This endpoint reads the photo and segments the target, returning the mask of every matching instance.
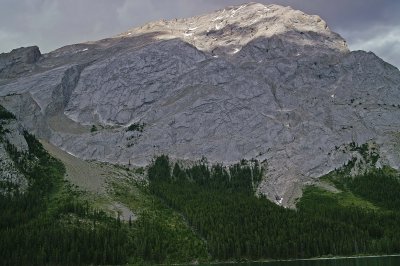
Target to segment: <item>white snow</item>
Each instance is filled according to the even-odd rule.
[[[245,7],[247,6],[245,5],[241,5],[236,11],[236,12]]]
[[[239,9],[233,10],[231,12],[231,17],[233,17],[236,13],[237,12],[241,9],[245,7],[247,5],[243,5],[238,8]]]
[[[88,48],[84,48],[86,49],[78,50],[77,50],[72,53],[77,53],[84,52],[90,50]]]
[[[192,36],[194,34],[192,33],[185,32],[184,35],[186,37]]]
[[[211,21],[214,22],[216,21],[224,18],[223,16],[219,16],[215,18]]]
[[[216,30],[220,30],[222,27],[222,23],[218,24],[216,24],[215,27]]]
[[[332,93],[331,98],[335,98],[335,94],[333,94]]]
[[[196,27],[192,28],[188,28],[188,31],[192,31],[197,29],[199,27]]]
[[[234,54],[235,54],[241,50],[239,48],[235,48],[233,52],[231,53]]]
[[[65,151],[65,152],[74,157],[78,157],[72,153],[68,151]]]

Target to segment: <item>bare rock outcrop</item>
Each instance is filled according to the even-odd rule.
[[[17,77],[21,75],[34,69],[34,64],[38,61],[41,56],[41,52],[37,46],[33,46],[29,47],[23,47],[12,50],[10,53],[4,53],[0,54],[0,79],[7,79]]]

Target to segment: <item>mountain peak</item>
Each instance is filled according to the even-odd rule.
[[[241,5],[231,6],[211,13],[184,19],[162,20],[149,23],[121,34],[117,37],[127,37],[136,36],[147,33],[157,33],[156,38],[161,39],[168,39],[179,38],[191,44],[201,51],[212,53],[214,56],[225,55],[233,55],[237,53],[245,46],[252,41],[260,39],[279,38],[292,43],[300,47],[307,47],[320,48],[324,50],[332,50],[342,52],[349,52],[348,48],[344,39],[329,29],[326,23],[319,16],[313,15],[308,15],[301,11],[295,10],[290,7],[285,7],[277,5],[266,5],[252,2]]]

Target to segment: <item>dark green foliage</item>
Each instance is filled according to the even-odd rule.
[[[353,151],[357,151],[364,157],[362,158],[366,158],[368,155],[368,143],[365,143],[360,146],[358,146],[355,142],[351,142],[350,145],[350,150]]]
[[[98,131],[97,127],[94,125],[93,124],[90,131],[93,132],[91,133]]]
[[[134,183],[126,184],[121,183],[121,180],[112,184],[115,195],[117,200],[131,207],[139,216],[138,220],[132,222],[131,230],[134,246],[131,250],[131,258],[128,263],[138,264],[140,265],[145,262],[150,264],[161,263],[167,264],[176,263],[188,263],[194,261],[202,262],[207,261],[209,256],[207,252],[206,243],[196,235],[188,225],[181,215],[169,208],[160,200],[149,194],[147,187],[135,186]]]
[[[131,250],[128,231],[119,221],[108,217],[105,213],[93,209],[86,203],[79,199],[78,195],[63,180],[65,169],[61,162],[51,157],[33,135],[25,132],[24,135],[29,147],[29,152],[19,152],[11,143],[5,143],[7,151],[17,167],[29,181],[29,189],[23,193],[5,194],[0,195],[0,260],[2,265],[24,265],[67,264],[73,265],[82,264],[111,264],[122,263],[127,260],[127,252]]]
[[[145,123],[133,123],[135,124],[131,124],[127,129],[127,131],[134,131],[143,132],[145,125]]]
[[[0,106],[0,143],[3,142],[3,135],[8,132],[9,132],[7,128],[6,130],[3,126],[3,125],[8,123],[9,121],[7,120],[16,119],[15,115],[10,112],[7,110],[1,105]]]
[[[349,191],[362,198],[382,208],[394,211],[400,211],[400,180],[398,172],[386,166],[381,169],[370,169],[364,174],[352,177],[346,172],[341,169],[334,171],[323,178],[327,180],[343,191]],[[352,162],[351,160],[348,165]]]
[[[168,157],[163,156],[156,159],[149,169],[150,190],[172,208],[182,213],[199,234],[207,240],[208,248],[214,259],[223,260],[238,259],[285,258],[301,258],[314,257],[332,254],[337,255],[396,253],[400,252],[400,213],[366,209],[354,206],[343,206],[333,194],[313,187],[306,189],[296,211],[282,208],[262,197],[258,198],[254,196],[254,187],[261,179],[261,168],[255,163],[244,162],[227,168],[217,165],[209,168],[204,162],[184,170],[175,164],[171,178]],[[372,189],[376,184],[367,182],[366,187],[354,182],[352,190],[360,189],[365,190]],[[386,203],[390,198],[383,198]],[[400,190],[396,190],[400,195]]]
[[[172,168],[169,158],[164,155],[155,158],[148,170],[149,186],[140,189],[148,192],[146,200],[153,210],[142,212],[137,221],[122,222],[107,216],[104,212],[91,208],[88,202],[82,200],[76,190],[63,181],[64,167],[59,161],[49,156],[33,135],[24,132],[29,148],[29,152],[19,152],[12,144],[4,142],[6,149],[18,168],[29,179],[29,190],[22,194],[15,188],[16,193],[0,195],[0,260],[2,265],[116,264],[171,263],[175,262],[186,263],[198,258],[205,260],[208,256],[205,247],[205,242],[213,260],[232,260],[272,258],[304,258],[328,255],[381,254],[400,253],[400,214],[399,205],[400,185],[397,173],[385,169],[372,171],[352,179],[338,171],[329,179],[344,191],[357,195],[357,199],[372,202],[376,208],[362,208],[357,205],[343,205],[336,194],[314,187],[307,187],[295,210],[285,209],[274,204],[265,198],[255,196],[255,190],[263,176],[263,170],[257,161],[242,161],[234,166],[225,167],[220,164],[209,166],[206,160],[189,168],[183,168],[176,162]],[[183,226],[187,220],[193,231]],[[122,187],[117,193],[129,193]]]
[[[345,241],[340,245],[346,245],[351,246],[353,242],[353,249],[352,253],[359,254],[387,254],[398,253],[400,248],[400,226],[397,221],[400,219],[400,213],[396,212],[388,212],[380,210],[373,210],[365,209],[354,206],[342,206],[338,201],[334,194],[314,187],[308,187],[304,192],[304,194],[298,206],[300,212],[307,216],[326,220],[343,227],[347,227],[353,231],[345,235]],[[328,227],[324,230],[329,232],[332,228]],[[340,235],[342,230],[336,231]],[[336,254],[336,252],[329,252],[332,254]]]
[[[183,181],[183,180],[187,179],[186,173],[181,169],[178,163],[175,163],[173,170],[172,175],[175,180],[179,180]]]
[[[361,176],[357,176],[353,179],[349,179],[347,183],[348,188],[356,194],[384,208],[396,211],[400,211],[400,183],[398,175],[392,174],[385,168],[383,169],[376,169],[369,172]]]
[[[168,182],[191,181],[196,183],[202,186],[214,189],[223,189],[250,194],[254,193],[253,188],[257,187],[263,175],[263,171],[256,161],[249,162],[243,161],[239,164],[233,165],[227,168],[219,164],[213,165],[210,169],[204,160],[190,168],[183,170],[180,167],[178,163],[175,163],[172,174],[172,177],[168,156],[162,155],[156,158],[148,173],[149,179],[154,181],[161,180]]]
[[[184,223],[171,225],[167,222],[173,214],[171,210],[167,216],[150,216],[143,213],[137,221],[130,221],[124,224],[118,219],[111,218],[101,211],[94,209],[85,201],[80,198],[80,193],[75,190],[63,180],[65,169],[61,162],[51,157],[33,135],[26,132],[24,134],[30,150],[26,153],[19,152],[11,143],[6,143],[7,151],[17,167],[29,180],[29,189],[24,193],[19,193],[0,195],[0,265],[38,265],[123,264],[130,262],[137,264],[147,263],[188,262],[198,258],[207,259],[207,254],[203,242],[186,231],[182,230]],[[169,164],[167,156],[156,160],[155,164],[168,174]],[[161,214],[161,207],[154,203],[156,211]],[[162,173],[154,173],[161,177]],[[172,221],[182,218],[175,214],[178,218]]]
[[[1,230],[1,256],[3,265],[24,265],[67,264],[71,265],[88,264],[94,263],[99,264],[112,264],[121,263],[125,261],[128,242],[127,231],[114,222],[107,222],[107,227],[103,223],[95,222],[100,218],[96,217],[92,220],[88,220],[86,226],[77,220],[68,224],[64,224],[59,220],[55,221],[50,218],[43,218],[35,220],[29,224],[21,225]]]
[[[188,263],[195,259],[206,259],[207,257],[206,249],[204,243],[185,232],[170,227],[168,223],[169,219],[165,220],[160,217],[153,217],[150,215],[144,214],[140,219],[133,224],[132,234],[134,241],[134,246],[132,260],[133,263],[138,264],[141,262],[145,262],[153,264],[170,263]]]
[[[5,120],[16,119],[15,115],[10,112],[7,110],[1,105],[0,106],[0,120]]]
[[[153,163],[153,167],[149,168],[148,171],[149,176],[150,180],[156,181],[157,180],[168,180],[171,178],[171,174],[170,169],[169,160],[168,156],[162,155],[158,157],[157,157]]]
[[[367,163],[371,163],[371,167],[375,167],[376,163],[379,158],[379,154],[375,149],[373,146],[370,150],[369,148],[369,144],[367,143],[365,143],[360,146],[358,146],[355,142],[351,142],[350,145],[350,151],[356,151],[363,157],[366,162]],[[353,164],[355,161],[356,160],[353,160]],[[355,164],[351,165],[354,166],[354,165]]]

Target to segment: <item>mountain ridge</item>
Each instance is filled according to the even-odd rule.
[[[333,42],[325,45],[338,51],[349,52],[345,40],[335,33],[330,31],[326,23],[319,16],[313,15],[311,16],[290,7],[284,7],[272,4],[267,5],[251,2],[238,6],[231,6],[211,13],[184,19],[166,20],[162,20],[151,22],[118,35],[115,37],[125,37],[140,34],[154,32],[159,32],[158,39],[180,38],[191,44],[201,51],[211,52],[213,56],[224,55],[234,55],[252,40],[262,37],[269,38],[273,36],[296,32],[304,38],[298,37],[297,42],[301,39],[309,39],[308,33],[315,32],[326,35]]]

